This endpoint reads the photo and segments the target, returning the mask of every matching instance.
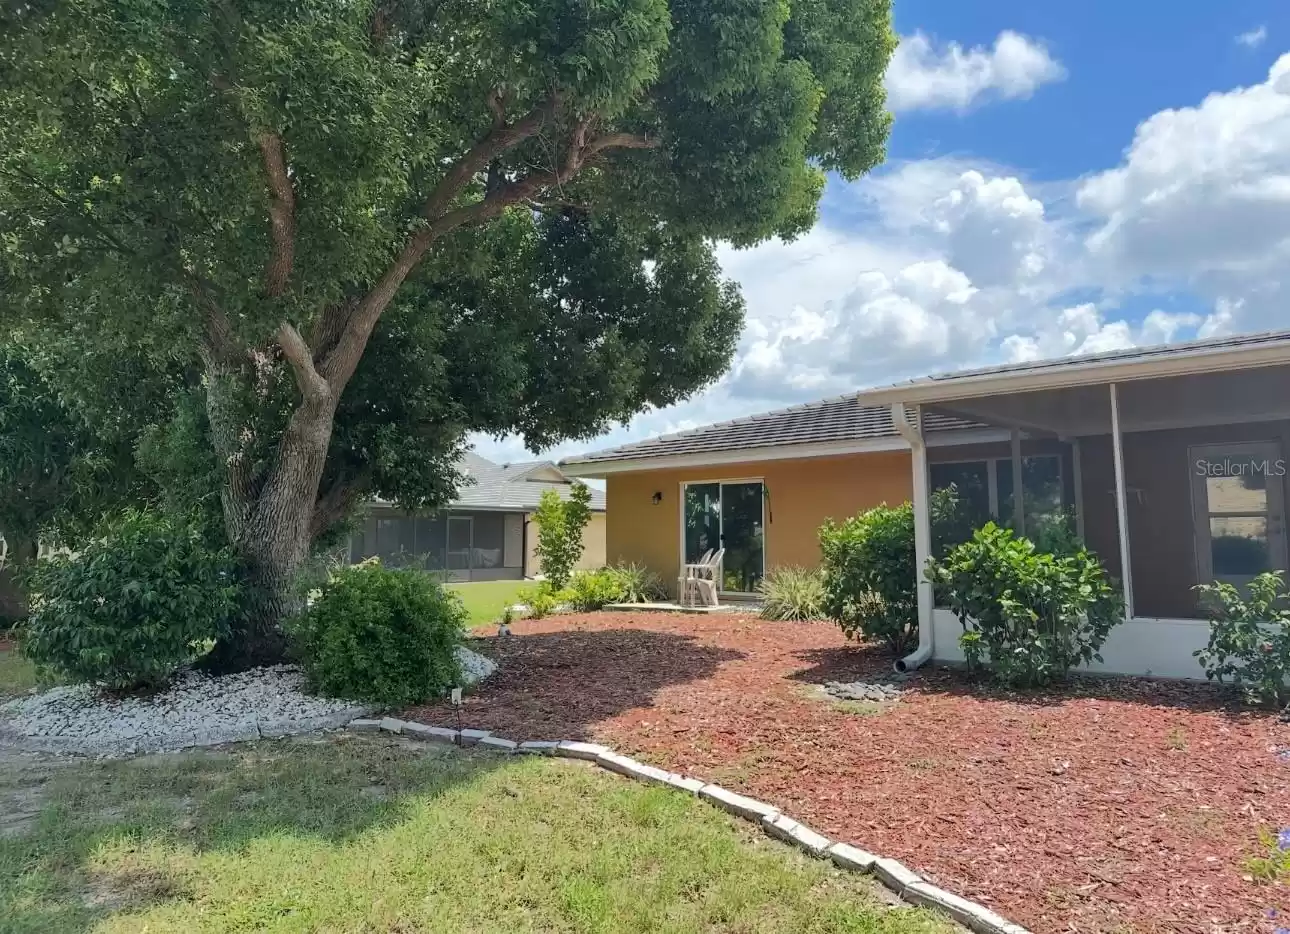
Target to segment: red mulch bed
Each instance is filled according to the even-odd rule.
[[[1060,692],[1024,695],[970,683],[959,671],[921,671],[897,706],[869,716],[814,697],[812,685],[828,680],[853,680],[889,671],[890,657],[877,648],[848,646],[830,624],[767,623],[751,617],[600,613],[515,623],[513,638],[480,640],[479,648],[499,661],[502,669],[465,703],[464,723],[518,739],[587,738],[773,802],[826,834],[899,859],[943,886],[976,899],[1037,932],[1271,932],[1268,908],[1290,909],[1285,889],[1243,879],[1242,860],[1255,853],[1258,828],[1290,826],[1290,766],[1276,754],[1290,745],[1290,728],[1270,715],[1241,711],[1210,687],[1124,679],[1075,679]],[[456,721],[449,707],[415,709],[408,716],[447,726]]]

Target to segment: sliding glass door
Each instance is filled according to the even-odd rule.
[[[721,590],[730,593],[753,593],[764,573],[764,485],[760,480],[685,484],[682,505],[684,563],[696,563],[708,552],[721,548],[725,550],[720,572]]]

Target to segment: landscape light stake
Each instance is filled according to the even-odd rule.
[[[457,734],[456,741],[458,745],[464,748],[464,744],[461,733],[462,727],[462,687],[453,687],[451,695],[451,702],[456,710],[457,730]]]

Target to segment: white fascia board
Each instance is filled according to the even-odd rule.
[[[898,435],[872,439],[784,445],[626,459],[622,460],[561,463],[560,467],[568,476],[597,478],[618,473],[814,458],[844,455],[909,450],[909,444]],[[927,443],[932,446],[977,443],[1008,439],[1010,433],[994,429],[966,429],[928,432]]]
[[[883,405],[897,402],[930,404],[990,396],[1168,377],[1246,369],[1290,363],[1290,339],[1278,343],[1246,348],[1195,349],[1138,360],[1084,361],[1046,366],[1033,372],[993,373],[919,381],[860,392],[858,400],[861,405]]]

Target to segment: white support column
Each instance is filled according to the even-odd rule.
[[[1013,509],[1013,527],[1018,536],[1025,536],[1024,489],[1024,479],[1022,474],[1021,435],[1020,429],[1014,427],[1011,431],[1011,453],[1012,475]]]
[[[1126,619],[1132,619],[1134,615],[1130,543],[1127,503],[1117,385],[1109,383],[1112,434],[1115,476],[1115,487],[1124,603]]]
[[[903,403],[893,403],[892,408],[893,422],[898,431],[910,445],[912,466],[912,501],[915,525],[914,534],[915,542],[916,580],[919,627],[919,643],[916,650],[896,663],[897,670],[903,671],[917,668],[930,659],[934,649],[933,617],[934,595],[932,583],[925,578],[925,569],[931,556],[930,487],[926,446],[923,438],[921,412],[917,406],[906,407]]]
[[[1085,526],[1081,447],[1079,438],[1073,438],[1071,442],[1072,460],[1072,479],[1074,495],[1074,505],[1076,516],[1076,532],[1080,540],[1084,540]]]

